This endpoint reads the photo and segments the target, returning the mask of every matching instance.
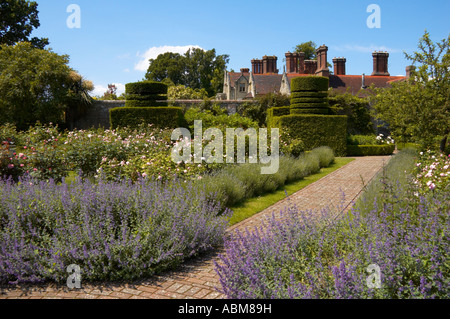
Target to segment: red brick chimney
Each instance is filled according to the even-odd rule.
[[[378,51],[380,52],[373,52],[372,57],[373,55],[373,71],[372,76],[388,76],[390,75],[388,71],[388,60],[389,54],[390,53]]]
[[[263,62],[262,60],[254,59],[252,61],[251,59],[252,67],[252,73],[255,74],[262,74],[263,72]]]
[[[296,65],[294,57],[294,54],[290,52],[286,52],[288,53],[285,53],[286,63],[286,72],[289,73],[296,73]]]
[[[315,74],[317,69],[317,60],[305,60],[304,63],[304,74]]]
[[[334,74],[337,75],[345,75],[346,73],[346,59],[342,57],[338,57],[340,58],[335,58],[333,59],[334,69]]]
[[[263,74],[272,73],[278,73],[279,70],[277,68],[277,57],[275,56],[264,56],[263,59]]]
[[[289,73],[300,74],[304,73],[305,66],[304,65],[304,59],[305,55],[303,52],[299,53],[294,53],[288,52],[285,54],[286,60],[286,73]]]
[[[249,68],[241,68],[240,70],[242,74],[248,74],[249,72]]]
[[[327,55],[328,47],[324,45],[323,45],[318,48],[316,52],[317,54],[317,68],[316,75],[321,76],[329,76],[329,70],[327,64]]]
[[[305,53],[301,52],[299,53],[295,53],[294,55],[296,63],[297,68],[297,72],[295,73],[302,74],[303,74],[305,69],[305,62],[304,64],[305,58]]]

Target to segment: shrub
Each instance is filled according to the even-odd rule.
[[[398,197],[398,207],[388,205],[379,215],[363,216],[356,210],[352,210],[352,214],[336,220],[329,218],[331,212],[323,211],[321,217],[312,212],[300,212],[295,208],[289,208],[281,212],[284,217],[281,222],[272,217],[265,229],[258,230],[245,234],[239,233],[225,241],[225,252],[215,264],[216,271],[219,275],[223,293],[229,298],[246,299],[269,299],[273,298],[286,299],[302,298],[309,299],[358,299],[449,298],[449,293],[446,279],[450,274],[447,264],[448,243],[446,239],[448,235],[448,216],[442,213],[449,210],[448,203],[429,200],[422,200],[421,210],[416,210],[418,222],[414,222],[406,209],[393,222],[392,217],[400,205],[412,208],[408,198]],[[379,265],[381,273],[381,289],[369,288],[367,284],[368,275],[367,267],[372,264]]]
[[[374,156],[379,155],[377,156],[386,155],[391,155],[395,150],[395,145],[391,144],[392,145],[347,145],[347,155],[350,156]]]
[[[168,93],[168,87],[166,84],[159,82],[145,81],[140,82],[128,83],[125,86],[126,94],[142,95],[159,94],[164,94],[164,95]]]
[[[326,98],[318,97],[301,97],[299,98],[292,98],[291,101],[291,105],[300,104],[307,104],[305,103],[316,104],[320,103],[322,104],[326,104],[327,108],[329,106]],[[315,106],[313,107],[317,107],[319,106]]]
[[[291,80],[291,92],[314,91],[328,91],[329,84],[329,80],[328,77],[312,76],[299,76],[301,77],[296,77]]]
[[[332,150],[326,147],[315,149],[308,153],[303,153],[299,157],[295,158],[288,156],[279,156],[279,168],[278,173],[261,175],[261,167],[266,165],[248,163],[231,166],[227,166],[222,169],[210,174],[204,176],[196,182],[199,185],[225,207],[231,207],[239,203],[245,199],[274,191],[290,182],[297,181],[304,177],[318,172],[320,168],[329,166],[334,160],[334,155]]]
[[[110,122],[112,128],[123,127],[136,127],[142,124],[154,124],[155,127],[166,128],[175,128],[182,127],[184,122],[183,118],[182,109],[178,107],[121,107],[110,109]]]
[[[297,114],[313,114],[328,115],[330,112],[329,108],[292,108],[290,111],[290,113],[294,115]]]
[[[359,97],[347,92],[343,94],[335,92],[331,90],[329,96],[329,102],[331,109],[333,115],[344,115],[348,116],[348,126],[347,130],[349,134],[357,135],[358,134],[375,134],[374,125],[370,113],[370,108],[368,99]]]
[[[264,227],[245,234],[239,233],[225,241],[225,252],[215,264],[216,271],[220,276],[221,290],[227,298],[252,299],[288,298],[339,299],[363,299],[448,298],[449,294],[447,279],[450,274],[448,265],[449,203],[444,192],[431,192],[423,196],[413,196],[414,187],[404,170],[412,171],[413,153],[407,152],[398,155],[389,163],[381,179],[378,175],[365,191],[350,213],[340,218],[335,218],[334,212],[324,208],[321,213],[300,211],[295,207],[290,207],[280,212],[281,219],[274,216]],[[367,267],[372,264],[379,266],[381,274],[381,288],[373,289],[367,285],[368,276]]]
[[[294,139],[287,145],[281,148],[283,153],[290,156],[297,157],[302,153],[305,151],[305,145],[303,141],[299,139]]]
[[[314,92],[305,91],[301,91],[303,92],[292,92],[291,95],[291,99],[302,98],[327,98],[328,96],[328,92],[318,92],[312,91]]]
[[[125,102],[125,107],[129,108],[132,107],[163,107],[168,105],[168,103],[167,102],[163,102],[152,100],[154,101],[148,100],[128,100],[128,98]]]
[[[149,101],[163,101],[168,99],[169,98],[165,95],[153,94],[139,95],[141,94],[127,94],[126,97],[127,100]]]
[[[132,183],[125,181],[118,183],[99,181],[93,184],[88,180],[79,180],[69,185],[65,183],[42,182],[26,179],[17,184],[0,180],[0,221],[0,283],[5,284],[37,283],[46,281],[65,282],[67,278],[66,268],[72,264],[80,265],[83,281],[132,280],[151,276],[162,271],[175,268],[186,259],[215,248],[222,243],[228,221],[228,212],[219,216],[218,206],[213,202],[207,200],[204,193],[185,184],[175,183],[168,185],[149,180]]]
[[[334,150],[336,156],[346,156],[346,130],[347,120],[346,116],[330,116],[306,114],[296,114],[294,115],[288,115],[277,117],[273,117],[271,121],[271,127],[286,129],[293,139],[301,139],[305,144],[306,150],[310,150],[317,147],[324,146],[328,146]]]
[[[267,127],[273,127],[273,118],[276,117],[290,114],[290,106],[286,107],[277,107],[269,108],[267,111],[267,120],[266,118]]]

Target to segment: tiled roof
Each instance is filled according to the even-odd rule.
[[[329,75],[330,83],[330,87],[339,92],[345,92],[347,91],[352,94],[358,93],[362,86],[362,75]],[[255,85],[257,95],[266,94],[272,92],[276,92],[280,91],[282,74],[253,74]],[[371,76],[365,75],[365,86],[368,87],[373,84],[377,87],[389,87],[390,83],[406,79],[406,76]],[[234,72],[230,74],[231,85],[233,88],[235,83],[243,73]],[[310,74],[287,74],[290,83],[293,78],[300,76],[310,76]],[[245,76],[248,79],[247,73]]]
[[[355,94],[361,89],[362,85],[362,75],[330,75],[330,87],[337,91],[344,92],[348,91],[350,93]],[[378,88],[382,88],[389,87],[391,82],[405,79],[407,77],[401,76],[370,76],[364,75],[364,83],[366,87],[370,87],[372,84]]]

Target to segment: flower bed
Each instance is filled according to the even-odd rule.
[[[227,224],[229,211],[220,214],[223,210],[214,202],[206,199],[205,195],[191,187],[177,183],[164,185],[156,181],[142,180],[135,183],[128,181],[116,182],[100,181],[93,183],[86,179],[70,184],[24,179],[19,184],[0,180],[0,195],[2,199],[0,206],[0,283],[18,283],[50,281],[62,282],[69,276],[65,269],[72,264],[80,265],[82,278],[86,281],[135,279],[150,276],[161,271],[175,267],[185,259],[211,249],[221,244]]]
[[[220,277],[221,291],[229,298],[255,299],[292,298],[449,298],[448,279],[450,275],[449,262],[449,229],[450,223],[448,193],[437,190],[425,192],[418,197],[413,196],[414,184],[406,182],[402,184],[382,178],[381,183],[383,189],[379,197],[375,198],[372,205],[358,205],[347,215],[340,219],[330,219],[326,210],[318,221],[313,212],[300,212],[294,208],[284,211],[282,221],[271,219],[266,228],[228,239],[225,244],[226,251],[216,264],[216,270]],[[376,265],[380,271],[380,288],[368,285],[369,265]],[[406,169],[405,165],[400,165],[402,170]]]

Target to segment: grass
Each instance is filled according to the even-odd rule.
[[[277,191],[260,196],[248,199],[230,208],[234,213],[230,219],[229,225],[231,226],[256,214],[278,202],[286,197],[286,193],[289,196],[338,169],[344,166],[354,160],[353,158],[339,157],[335,158],[335,162],[328,167],[321,169],[319,173],[310,175],[298,181],[287,184],[281,189],[277,190]]]

